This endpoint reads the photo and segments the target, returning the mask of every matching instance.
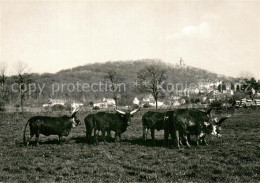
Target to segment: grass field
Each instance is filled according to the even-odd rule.
[[[26,147],[22,145],[22,135],[24,126],[27,120],[32,114],[28,114],[24,117],[20,116],[18,121],[10,114],[1,114],[0,129],[0,182],[26,181],[39,182],[52,182],[56,181],[67,182],[162,182],[260,182],[260,115],[259,111],[245,111],[237,112],[223,124],[222,130],[223,138],[218,138],[208,137],[209,146],[200,146],[198,147],[193,144],[191,149],[185,148],[179,149],[170,149],[163,146],[163,132],[156,133],[157,142],[155,146],[150,145],[150,141],[143,143],[141,139],[142,132],[141,123],[141,115],[145,112],[141,111],[132,119],[132,124],[122,136],[123,142],[116,144],[112,142],[105,144],[100,143],[98,146],[85,144],[85,126],[83,121],[85,114],[79,114],[82,124],[72,130],[69,136],[63,139],[63,143],[59,145],[56,136],[45,137],[41,135],[40,139],[41,143],[39,147],[34,146]]]

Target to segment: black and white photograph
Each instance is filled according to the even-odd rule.
[[[175,183],[220,182],[242,183],[247,182],[260,182],[260,0],[74,0],[0,0],[0,182],[44,183],[49,182],[75,183],[88,182],[171,182]]]

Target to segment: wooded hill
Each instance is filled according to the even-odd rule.
[[[107,97],[111,97],[112,93],[103,91],[97,92],[84,92],[79,91],[69,92],[66,87],[61,91],[52,94],[52,84],[56,83],[61,84],[66,84],[73,83],[76,85],[77,82],[81,84],[86,83],[90,85],[94,83],[105,82],[107,81],[106,77],[108,70],[114,70],[120,78],[120,81],[126,84],[127,88],[126,92],[122,93],[119,103],[126,104],[136,96],[145,96],[143,94],[133,88],[133,81],[136,81],[137,72],[149,65],[155,64],[166,69],[167,71],[167,80],[172,83],[181,83],[186,84],[204,82],[214,82],[222,80],[227,82],[233,80],[235,78],[223,76],[201,69],[189,66],[182,66],[166,63],[162,61],[147,59],[142,60],[116,61],[111,62],[88,64],[86,65],[60,71],[54,74],[47,73],[41,74],[34,73],[29,75],[33,82],[42,86],[45,82],[45,86],[42,95],[39,96],[39,90],[31,94],[26,103],[36,103],[41,104],[46,102],[50,98],[67,99],[79,101],[86,103]],[[14,80],[13,76],[8,78],[7,82],[9,87],[11,99],[12,101],[16,101],[18,96],[17,93],[11,92],[10,87]]]

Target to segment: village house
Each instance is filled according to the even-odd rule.
[[[134,106],[135,105],[139,105],[140,103],[140,102],[136,96],[133,101]]]
[[[111,107],[115,107],[116,105],[116,104],[115,100],[111,98],[106,98],[108,99],[104,98],[103,97],[102,101],[98,101],[94,102],[93,107],[106,108]]]
[[[153,96],[152,95],[151,93],[150,95],[143,98],[142,100],[142,104],[149,104],[151,106],[156,106],[156,103]],[[157,106],[159,107],[163,105],[163,102],[157,101]]]
[[[66,101],[61,99],[49,99],[47,103],[42,105],[44,106],[42,107],[47,107],[56,105],[60,105],[64,106]]]

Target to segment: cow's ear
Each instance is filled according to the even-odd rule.
[[[207,110],[207,115],[210,116],[211,116],[211,112],[213,108],[209,108],[211,109]]]

